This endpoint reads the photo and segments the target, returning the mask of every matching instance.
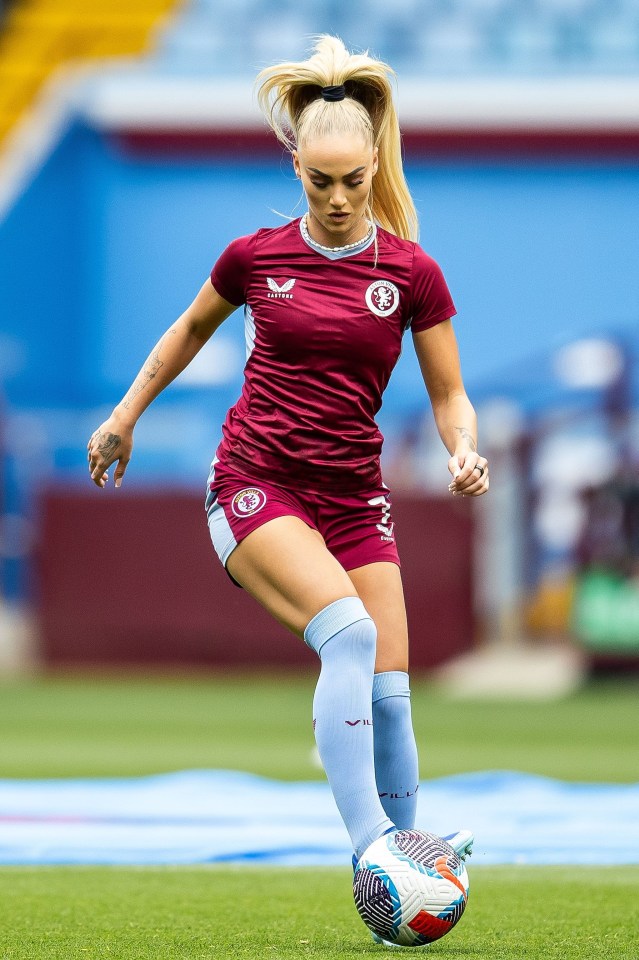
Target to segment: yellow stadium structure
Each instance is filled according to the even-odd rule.
[[[0,143],[33,101],[45,80],[60,64],[74,60],[136,55],[149,49],[155,28],[164,16],[179,5],[179,0],[108,0],[103,5],[84,0],[16,0],[9,7],[0,27]]]

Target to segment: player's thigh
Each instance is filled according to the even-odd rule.
[[[400,568],[394,562],[374,562],[347,572],[357,592],[377,627],[377,648],[375,673],[397,670],[408,671],[408,633],[403,589]]]
[[[357,594],[349,575],[328,550],[321,535],[296,516],[281,516],[271,520],[256,529],[243,539],[228,557],[227,569],[236,581],[279,621],[299,636],[303,636],[304,630],[310,620],[327,605],[339,599]]]

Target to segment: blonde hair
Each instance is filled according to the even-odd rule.
[[[259,104],[275,134],[292,151],[316,137],[327,135],[360,135],[374,147],[378,147],[378,167],[369,201],[369,216],[382,227],[402,238],[416,240],[418,231],[417,213],[403,173],[400,131],[389,77],[395,74],[388,65],[365,54],[350,54],[339,38],[323,34],[315,42],[313,55],[305,61],[280,63],[262,70],[257,78]],[[320,93],[324,86],[345,86],[345,98],[336,102],[326,102]]]

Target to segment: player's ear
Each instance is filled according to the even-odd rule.
[[[373,152],[373,162],[372,173],[373,177],[377,172],[379,163],[379,151],[377,146],[375,146]]]
[[[292,151],[293,166],[296,177],[301,178],[301,169],[300,165],[299,156],[297,150]]]

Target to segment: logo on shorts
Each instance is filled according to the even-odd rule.
[[[244,517],[252,515],[262,509],[265,504],[267,499],[265,493],[261,490],[257,488],[245,488],[236,494],[233,498],[231,506],[234,514],[239,517]]]
[[[270,291],[267,295],[269,298],[292,299],[294,295],[290,292],[296,283],[296,278],[286,280],[279,285],[272,277],[267,277],[267,284]]]
[[[391,505],[385,496],[378,496],[367,501],[370,506],[378,506],[382,508],[381,513],[381,522],[376,524],[376,528],[382,535],[380,540],[390,542],[394,541],[393,530],[394,532],[394,523],[391,519]]]
[[[399,290],[392,282],[385,280],[382,280],[373,282],[368,288],[365,295],[366,304],[375,315],[382,317],[390,316],[397,308],[399,304]]]

